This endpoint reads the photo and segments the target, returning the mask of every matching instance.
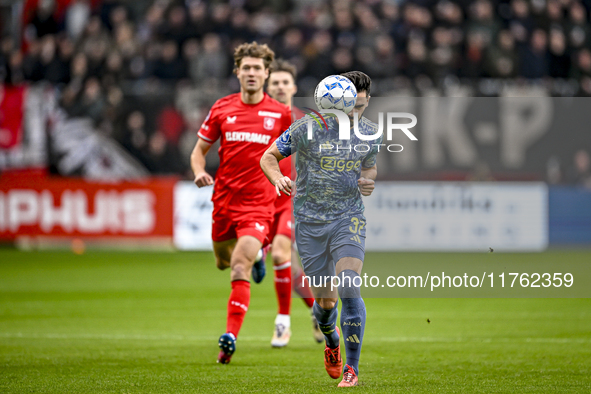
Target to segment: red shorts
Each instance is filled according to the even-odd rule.
[[[269,243],[269,238],[267,238],[272,222],[272,210],[268,211],[230,212],[226,211],[218,212],[214,211],[212,218],[212,240],[215,242],[221,242],[242,237],[248,235],[252,236],[256,238],[265,245]]]
[[[283,235],[291,239],[292,237],[292,210],[291,201],[289,201],[289,204],[285,204],[281,207],[276,208],[275,215],[274,214],[271,230],[269,234],[269,237],[272,241],[276,235]]]

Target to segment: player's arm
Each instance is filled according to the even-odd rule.
[[[291,180],[289,176],[284,176],[281,172],[279,166],[279,161],[285,158],[280,152],[275,141],[264,153],[260,161],[261,168],[268,179],[275,186],[278,197],[282,192],[287,195],[291,195]]]
[[[194,183],[199,187],[202,187],[212,185],[214,182],[213,178],[205,170],[206,161],[205,157],[207,153],[211,147],[211,144],[200,138],[197,142],[193,151],[191,155],[191,167],[194,173],[195,177]]]
[[[361,172],[361,176],[358,182],[359,190],[363,196],[370,196],[375,188],[375,179],[377,175],[377,163],[373,167],[367,168],[362,167]]]
[[[220,124],[218,120],[217,111],[217,101],[207,115],[197,134],[199,138],[191,155],[191,167],[195,176],[194,182],[199,188],[211,185],[215,182],[212,177],[205,170],[206,161],[205,157],[211,146],[221,135],[221,131]]]
[[[375,188],[375,179],[377,175],[377,155],[379,151],[375,146],[371,151],[365,158],[362,162],[361,167],[361,175],[358,181],[358,185],[360,192],[363,196],[370,196]],[[383,142],[381,138],[378,142],[379,143]]]
[[[279,161],[291,155],[292,151],[292,143],[291,126],[266,150],[261,159],[260,164],[264,174],[275,187],[279,197],[283,191],[286,195],[291,195],[291,180],[289,176],[284,176],[281,172],[279,166]]]

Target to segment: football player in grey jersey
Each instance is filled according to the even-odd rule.
[[[361,196],[370,196],[374,189],[377,172],[376,158],[381,141],[381,137],[369,144],[352,132],[349,140],[339,140],[339,124],[335,118],[325,118],[325,122],[308,122],[308,116],[295,122],[271,146],[262,157],[261,164],[264,173],[279,193],[291,194],[292,186],[290,177],[282,175],[278,161],[295,153],[297,178],[294,200],[295,236],[305,274],[310,279],[315,298],[314,313],[326,340],[325,357],[325,367],[331,377],[337,379],[344,372],[339,388],[358,385],[358,368],[366,317],[365,305],[360,294],[361,279],[360,275],[364,258],[366,220],[363,214],[364,208]],[[359,134],[372,135],[377,134],[378,126],[362,116],[370,100],[371,79],[363,72],[353,71],[341,75],[352,81],[358,91],[354,110],[349,115],[350,127],[353,127],[353,117],[357,115]],[[340,333],[336,325],[339,297],[342,303],[341,318],[341,330],[345,339],[346,363],[343,369],[340,352]],[[308,124],[312,125],[312,138],[308,139]]]

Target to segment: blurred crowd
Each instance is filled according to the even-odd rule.
[[[187,129],[198,127],[198,118],[190,122],[174,99],[181,87],[204,89],[211,100],[239,88],[233,75],[233,48],[239,43],[255,40],[269,44],[276,54],[297,66],[299,94],[311,94],[318,80],[327,75],[357,69],[366,72],[377,82],[371,92],[378,95],[396,91],[419,95],[431,89],[445,90],[447,86],[469,85],[476,95],[495,95],[506,83],[542,85],[554,96],[591,96],[591,25],[589,21],[591,0],[400,0],[250,0],[204,1],[200,0],[104,1],[74,0],[58,12],[54,0],[41,0],[36,10],[23,22],[21,43],[6,35],[2,38],[0,52],[0,78],[10,85],[29,81],[48,81],[59,88],[63,108],[72,116],[92,117],[98,127],[116,138],[154,172],[187,172],[188,168],[179,142]],[[167,114],[149,114],[122,104],[135,95],[140,101],[149,93],[156,96],[171,92],[173,98],[167,101]],[[177,155],[178,163],[157,158],[166,152]],[[163,131],[160,126],[171,121],[174,125]]]

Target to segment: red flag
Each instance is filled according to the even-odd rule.
[[[0,149],[10,149],[20,145],[22,140],[23,130],[24,99],[26,90],[24,86],[6,86],[0,86]]]

